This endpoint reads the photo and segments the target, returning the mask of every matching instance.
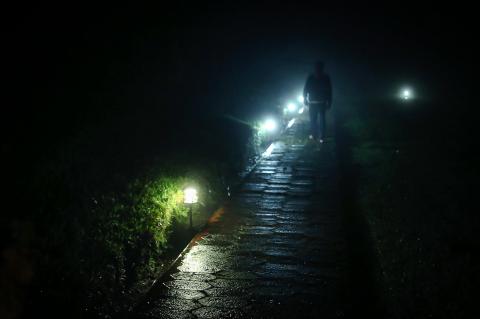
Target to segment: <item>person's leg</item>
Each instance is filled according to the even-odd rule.
[[[318,138],[318,127],[317,123],[318,113],[318,106],[316,105],[310,105],[309,108],[310,122],[311,134],[315,140],[316,139]]]
[[[320,125],[320,139],[324,140],[326,136],[326,107],[325,105],[321,105],[319,108]]]

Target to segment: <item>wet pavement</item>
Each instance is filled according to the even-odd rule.
[[[184,253],[163,281],[154,288],[147,304],[137,317],[144,318],[294,318],[302,317],[329,318],[342,318],[348,310],[347,291],[347,262],[345,236],[342,226],[342,218],[338,205],[338,185],[334,141],[321,145],[299,145],[277,142],[272,154],[260,162],[228,204],[218,212],[206,229]]]

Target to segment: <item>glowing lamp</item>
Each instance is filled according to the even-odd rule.
[[[297,99],[299,103],[304,103],[304,99],[303,95],[299,95]]]
[[[273,131],[277,128],[277,124],[275,120],[272,119],[268,119],[263,123],[262,128],[265,132],[266,131],[272,132]]]
[[[292,112],[296,111],[297,107],[295,103],[290,103],[287,105],[287,109],[291,112]]]
[[[197,191],[195,188],[191,187],[184,189],[184,203],[187,204],[194,204],[198,202],[198,196]]]
[[[408,88],[403,88],[405,89],[402,89],[399,95],[402,100],[411,100],[413,98],[413,94],[412,90]]]

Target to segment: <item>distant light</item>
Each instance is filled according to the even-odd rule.
[[[262,128],[265,131],[273,132],[272,131],[276,130],[277,126],[277,124],[275,120],[272,119],[268,119],[263,123]]]
[[[301,114],[304,112],[304,107],[302,107],[299,111],[298,113]]]
[[[297,99],[299,103],[304,103],[304,99],[303,95],[299,95]]]
[[[198,196],[197,191],[195,188],[191,187],[184,189],[184,203],[187,204],[193,204],[198,202]]]
[[[294,117],[293,119],[291,119],[287,125],[287,129],[288,128],[292,127],[295,122],[295,121]]]
[[[413,99],[413,93],[411,89],[407,88],[403,88],[400,93],[400,98],[404,100],[409,100]]]
[[[262,155],[265,157],[266,157],[270,156],[273,151],[275,147],[275,143],[272,143],[266,150]]]
[[[295,112],[297,108],[297,105],[294,103],[289,103],[287,106],[288,110],[291,112]]]

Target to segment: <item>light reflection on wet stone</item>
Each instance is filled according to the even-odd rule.
[[[301,145],[290,146],[280,143],[270,158],[259,165],[240,188],[240,192],[226,205],[225,213],[219,222],[207,228],[206,235],[191,247],[172,270],[166,281],[152,296],[151,310],[144,312],[153,318],[221,318],[282,317],[295,318],[303,315],[315,317],[331,317],[344,312],[345,304],[343,299],[346,274],[346,248],[336,194],[335,168],[321,158],[330,158],[333,149],[317,152],[308,151]]]
[[[162,295],[166,297],[171,297],[190,300],[199,299],[205,297],[205,293],[200,291],[191,290],[187,289],[187,290],[183,289],[169,288],[171,289],[167,289],[160,295]]]
[[[180,280],[197,281],[210,281],[216,278],[214,275],[206,273],[202,273],[182,272],[178,272],[173,274],[170,276],[174,279]]]
[[[225,308],[207,307],[203,307],[201,308],[193,311],[193,314],[199,318],[245,318],[245,314],[240,310],[235,308],[233,309]]]
[[[228,297],[216,297],[210,296],[212,297],[206,297],[200,300],[199,303],[205,306],[223,308],[242,308],[248,305],[249,301],[244,299]]]
[[[185,280],[172,280],[174,281],[169,281],[163,284],[168,288],[171,289],[176,289],[195,290],[200,291],[205,290],[213,286],[211,286],[211,285],[206,282],[201,281]]]

